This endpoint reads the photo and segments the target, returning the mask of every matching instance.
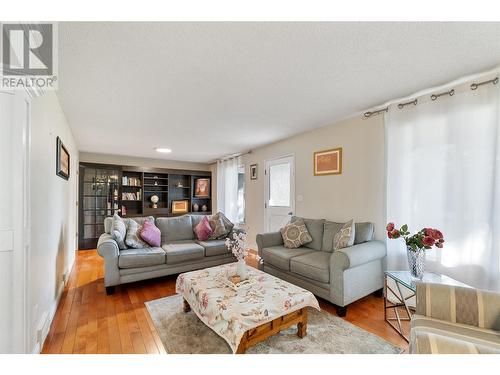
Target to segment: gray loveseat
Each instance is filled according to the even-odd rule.
[[[195,239],[193,228],[202,220],[202,215],[184,215],[179,217],[157,218],[154,223],[161,230],[161,247],[154,247],[139,249],[130,249],[120,250],[117,243],[112,237],[110,233],[112,218],[105,218],[105,233],[100,236],[97,248],[99,255],[104,258],[105,272],[104,282],[107,294],[112,294],[116,285],[199,269],[237,261],[233,255],[224,244],[224,239],[219,240],[199,241]],[[145,218],[132,218],[140,224],[144,222]]]
[[[382,295],[383,283],[383,260],[386,255],[385,243],[380,241],[374,241],[374,225],[370,223],[356,223],[354,245],[337,251],[332,250],[333,237],[342,227],[344,223],[336,223],[320,219],[303,219],[313,241],[296,249],[291,249],[283,247],[283,240],[280,232],[258,234],[256,239],[261,260],[259,268],[268,273],[304,288],[336,305],[338,316],[345,316],[347,311],[347,305],[373,292]]]

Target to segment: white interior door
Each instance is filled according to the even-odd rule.
[[[285,225],[294,212],[295,204],[295,197],[294,186],[295,188],[294,156],[288,156],[266,161],[265,184],[265,228],[267,232],[272,232],[277,231]]]

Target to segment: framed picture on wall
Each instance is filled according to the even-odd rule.
[[[342,174],[342,148],[336,148],[334,149],[326,150],[315,152],[313,157],[314,167],[314,175],[317,176],[327,175]]]
[[[188,211],[188,201],[186,200],[173,200],[172,203],[172,213],[187,213]]]
[[[57,137],[56,144],[56,175],[57,175],[66,180],[68,180],[70,176],[70,155],[66,148],[59,137]]]
[[[258,174],[258,166],[257,164],[254,164],[250,165],[250,179],[253,180],[257,180]]]
[[[210,196],[210,179],[206,178],[199,178],[195,180],[195,191],[194,196],[197,198],[209,198]]]

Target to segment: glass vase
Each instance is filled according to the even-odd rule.
[[[411,247],[407,247],[407,255],[410,273],[413,278],[421,280],[423,277],[425,270],[425,248],[418,248],[417,250],[413,250]]]

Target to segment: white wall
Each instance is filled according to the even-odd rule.
[[[349,220],[374,222],[376,227],[376,238],[384,239],[385,213],[384,170],[385,159],[384,134],[384,125],[382,115],[367,120],[358,117],[312,131],[254,150],[243,158],[246,169],[246,223],[249,235],[249,242],[254,245],[256,234],[264,231],[264,175],[265,161],[271,159],[290,154],[295,154],[295,196],[302,195],[304,201],[295,203],[295,215],[311,218],[324,218],[344,223]],[[313,176],[313,152],[337,147],[343,147],[343,171],[341,175]],[[249,180],[249,165],[258,163],[258,180]]]
[[[63,275],[69,275],[75,258],[77,225],[77,193],[78,149],[57,97],[53,92],[48,92],[43,96],[32,100],[31,128],[31,217],[32,227],[29,266],[29,288],[30,296],[29,303],[31,347],[33,351],[40,350],[36,338],[38,329],[43,329],[43,337],[47,332],[49,322],[55,312],[63,286]],[[68,182],[56,175],[56,139],[58,135],[70,153],[71,163],[70,178]]]
[[[99,163],[143,167],[148,167],[177,169],[200,170],[206,171],[210,170],[210,165],[206,163],[197,163],[160,159],[144,158],[122,155],[102,154],[94,153],[80,152],[79,158],[81,162]]]

